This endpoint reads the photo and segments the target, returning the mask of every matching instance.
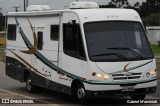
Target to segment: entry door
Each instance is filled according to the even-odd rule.
[[[58,40],[59,34],[59,16],[53,16],[55,17],[50,17],[51,22],[45,26],[45,30],[43,34],[44,38],[43,36],[43,54],[48,61],[49,65],[44,64],[44,68],[43,71],[47,76],[45,80],[45,84],[46,88],[49,88],[54,89],[58,88],[57,85],[58,82],[59,84],[59,79],[58,77],[57,70],[56,70],[58,66],[58,58],[59,54],[58,50],[59,46],[58,47],[59,43],[59,38]]]
[[[46,28],[42,27],[35,27],[36,36],[37,44],[37,50],[39,53],[37,54],[44,56],[44,29]],[[41,75],[45,74],[44,69],[44,63],[41,58],[43,57],[37,56],[39,57],[33,56],[31,60],[33,65],[34,65],[35,62],[36,66],[37,72],[38,70],[41,74]],[[34,80],[34,81],[37,85],[44,86],[45,86],[44,80],[45,82],[45,76],[39,76],[35,75]]]

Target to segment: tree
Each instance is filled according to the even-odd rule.
[[[141,4],[138,2],[135,3],[134,6],[129,5],[128,1],[126,0],[112,0],[106,5],[101,5],[100,8],[116,8],[120,7],[119,8],[123,7],[124,8],[128,8],[136,10],[140,15],[142,17],[143,23],[147,26],[160,26],[160,0],[146,0],[146,2],[142,2],[142,4]]]
[[[125,7],[130,5],[128,1],[129,0],[111,0],[111,3],[115,5],[117,7],[122,8],[120,7]]]
[[[5,22],[5,18],[2,13],[2,12],[0,12],[0,31],[4,30]],[[0,8],[1,11],[2,11],[2,8]]]
[[[100,5],[100,8],[123,8],[130,7],[130,5],[128,1],[129,0],[110,0],[112,1],[108,2],[108,4],[104,5]]]
[[[147,2],[146,2],[150,10],[149,12],[151,13],[155,13],[160,12],[160,0],[147,0]]]
[[[116,5],[115,5],[111,2],[109,2],[108,5],[102,5],[98,6],[101,8],[117,8]]]
[[[137,10],[142,18],[143,22],[146,26],[160,26],[160,0],[146,0],[148,1],[144,2],[140,5],[139,6],[137,2],[134,6],[135,10]]]
[[[143,18],[142,18],[144,25],[149,26],[160,26],[160,19],[159,21],[160,17],[160,14],[156,13],[154,13],[152,14],[147,16]]]
[[[135,8],[139,8],[140,4],[139,2],[136,2],[134,5]]]

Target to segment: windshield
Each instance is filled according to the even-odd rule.
[[[85,23],[84,26],[85,33],[87,44],[88,51],[90,60],[93,61],[101,62],[108,61],[114,61],[112,62],[119,61],[133,61],[138,60],[153,59],[153,57],[154,57],[144,31],[142,25],[138,22],[129,22],[111,21],[105,22],[107,21],[103,22],[97,22]]]

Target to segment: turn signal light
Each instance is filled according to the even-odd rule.
[[[109,75],[107,74],[105,74],[104,77],[105,80],[108,80],[109,79]]]
[[[97,78],[100,79],[102,78],[102,75],[101,74],[97,74]]]

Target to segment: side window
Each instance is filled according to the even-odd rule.
[[[59,32],[59,25],[51,25],[50,32],[51,30],[50,35],[51,40],[58,40]]]
[[[37,32],[37,43],[38,41],[37,48],[38,50],[42,50],[43,48],[43,32],[39,32],[41,31]]]
[[[83,42],[82,43],[82,38],[80,30],[79,24],[63,24],[63,45],[64,53],[75,58],[80,58],[78,59],[86,60],[84,49]]]
[[[7,38],[8,40],[12,40],[15,41],[16,39],[16,25],[10,24],[8,26],[8,31]]]

